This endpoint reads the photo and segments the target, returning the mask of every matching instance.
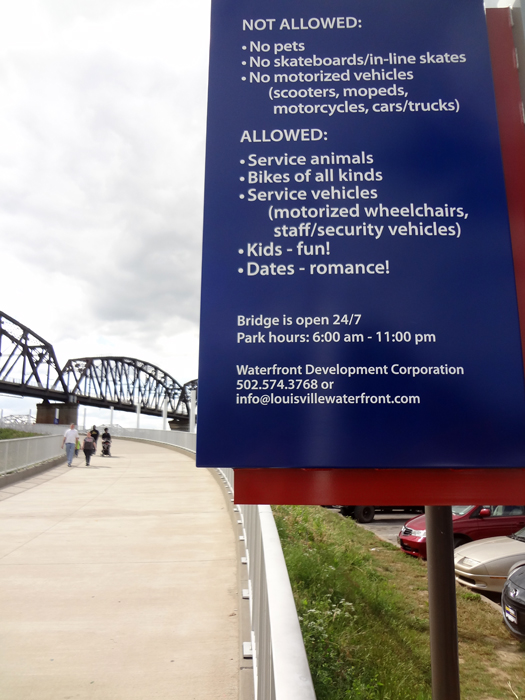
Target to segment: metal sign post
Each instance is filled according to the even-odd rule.
[[[196,402],[197,393],[195,389],[192,389],[190,395],[190,408],[189,433],[195,433],[196,423],[196,408],[197,400]]]
[[[425,510],[427,549],[430,640],[432,675],[432,700],[459,700],[460,694],[458,645],[457,616],[453,548],[452,510],[450,506],[427,506]]]
[[[167,417],[168,403],[168,399],[169,398],[165,397],[163,403],[162,415],[163,425],[163,430],[167,430]]]

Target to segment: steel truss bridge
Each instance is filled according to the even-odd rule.
[[[0,392],[60,402],[135,412],[140,404],[140,412],[147,415],[162,416],[165,402],[167,403],[167,416],[183,424],[189,420],[191,391],[197,388],[197,379],[182,385],[169,374],[154,365],[134,358],[122,357],[90,357],[70,359],[61,370],[52,345],[15,319],[0,311]]]

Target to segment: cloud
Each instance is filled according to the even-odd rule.
[[[177,357],[184,363],[183,380],[195,377],[200,271],[209,3],[127,1],[22,0],[13,8],[0,10],[0,241],[7,270],[0,280],[0,308],[52,342],[58,355],[63,358],[62,346],[75,356],[94,354],[132,355],[155,363],[178,378]],[[165,349],[187,341],[192,357]]]

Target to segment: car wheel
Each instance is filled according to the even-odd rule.
[[[454,549],[470,541],[467,537],[458,534],[454,534],[453,539],[453,543]]]
[[[525,562],[520,562],[515,564],[514,564],[509,571],[507,575],[507,578],[512,574],[518,569],[525,566]]]
[[[354,518],[357,522],[362,523],[369,523],[373,521],[375,513],[375,506],[356,506],[354,510]]]

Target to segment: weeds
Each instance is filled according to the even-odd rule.
[[[0,428],[0,440],[23,438],[37,436],[37,433],[25,432],[9,428]]]
[[[425,700],[430,697],[430,686],[427,620],[409,615],[402,596],[394,590],[365,544],[359,543],[348,534],[356,530],[355,525],[316,508],[284,507],[274,508],[292,583],[318,700]]]
[[[425,563],[407,556],[394,546],[377,539],[374,535],[334,512],[318,507],[278,506],[274,511],[286,559],[318,700],[431,700],[431,684],[428,613],[427,572]],[[525,698],[525,646],[512,638],[502,623],[501,613],[484,602],[478,594],[463,588],[457,588],[457,601],[461,686],[462,700],[487,700]]]

